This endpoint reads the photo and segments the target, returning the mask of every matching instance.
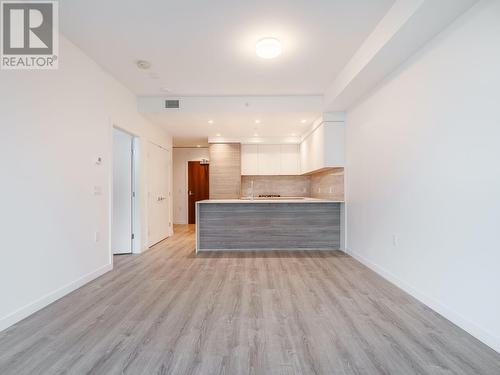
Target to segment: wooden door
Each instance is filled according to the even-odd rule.
[[[196,202],[202,200],[209,199],[209,164],[202,164],[198,161],[189,161],[188,164],[188,224],[196,224],[196,219],[195,210]]]

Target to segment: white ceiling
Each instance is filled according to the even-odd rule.
[[[301,135],[307,131],[311,125],[322,113],[300,112],[287,113],[283,112],[273,113],[196,113],[178,112],[162,113],[149,113],[143,114],[152,122],[163,126],[169,129],[175,129],[174,146],[178,147],[207,146],[207,137],[228,140],[243,140],[275,143],[298,142]],[[212,125],[207,121],[213,121]]]
[[[152,0],[145,2],[134,0],[65,0],[59,2],[61,30],[69,39],[138,95],[160,95],[162,87],[171,88],[171,95],[303,95],[322,94],[392,5],[395,0],[253,0],[243,1],[229,0],[211,1],[189,0]],[[257,40],[267,36],[279,38],[283,44],[283,54],[275,60],[262,60],[255,56],[254,48]],[[148,60],[153,64],[149,72],[139,71],[133,63],[139,59]]]
[[[346,110],[414,53],[478,0],[359,0],[151,0],[141,2],[137,0],[60,0],[60,30],[73,42],[138,96],[140,111],[153,122],[166,128],[174,138],[174,146],[193,146],[206,144],[207,138],[220,133],[224,139],[249,139],[256,131],[262,138],[288,140],[292,133],[303,134],[310,123],[324,112]],[[255,42],[264,37],[279,38],[283,45],[283,54],[274,60],[259,59],[255,54]],[[165,110],[164,101],[167,97],[182,100],[179,110]],[[152,67],[146,71],[137,69],[135,62],[140,59],[151,61]],[[254,130],[257,117],[263,122]],[[208,125],[208,119],[214,119],[214,125]],[[306,118],[306,124],[299,123]]]

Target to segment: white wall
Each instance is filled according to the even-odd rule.
[[[348,250],[356,257],[495,349],[500,352],[500,66],[500,1],[482,1],[429,44],[402,67],[361,103],[349,111],[346,129],[347,154]],[[393,245],[393,235],[398,237]]]
[[[95,277],[111,269],[112,261],[109,248],[110,237],[111,151],[112,139],[111,123],[116,125],[140,137],[141,150],[146,150],[143,144],[149,140],[171,148],[171,139],[165,131],[152,125],[138,114],[136,97],[104,71],[65,38],[60,38],[60,69],[55,71],[0,71],[0,169],[2,173],[0,227],[2,231],[0,270],[0,330],[10,325]],[[147,207],[146,180],[145,170],[142,166],[146,159],[141,153],[140,190],[141,207]],[[141,208],[142,242],[147,245],[147,212]],[[94,195],[95,185],[103,191],[100,195]],[[94,163],[99,155],[104,159],[101,165]],[[99,232],[99,240],[95,242],[95,232]]]
[[[187,173],[188,161],[199,161],[202,159],[209,159],[209,153],[208,148],[173,148],[173,187],[174,195],[173,199],[174,213],[174,224],[188,224],[187,184]]]

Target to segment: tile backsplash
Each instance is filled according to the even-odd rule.
[[[305,176],[241,176],[241,197],[248,197],[252,195],[251,180],[254,183],[253,196],[272,194],[277,194],[287,197],[309,197],[336,200],[344,200],[344,172],[343,168],[333,168],[328,170]]]
[[[309,176],[241,176],[241,197],[247,197],[252,196],[251,181],[254,181],[253,196],[256,197],[259,195],[270,194],[278,194],[282,196],[295,197],[310,197],[310,180]]]
[[[316,198],[336,200],[344,200],[344,168],[333,168],[325,171],[316,173],[311,175],[311,183],[310,187],[311,193],[311,197]]]

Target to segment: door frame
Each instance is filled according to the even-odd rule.
[[[190,209],[189,202],[189,163],[192,162],[197,162],[201,163],[204,160],[208,160],[201,158],[203,159],[191,160],[187,160],[185,164],[185,173],[186,189],[185,193],[186,201],[186,224],[189,224],[189,207]],[[209,165],[211,163],[207,162],[208,166]],[[210,173],[210,168],[209,170],[209,175]],[[195,219],[196,217],[196,212],[195,214]],[[196,203],[195,206],[196,208]]]
[[[131,253],[123,253],[126,254],[141,253],[140,239],[141,235],[140,230],[141,229],[139,189],[140,185],[140,137],[136,134],[111,121],[110,132],[110,180],[109,195],[110,199],[109,206],[109,245],[110,263],[113,264],[113,257],[114,255],[112,243],[113,233],[113,209],[114,195],[113,190],[114,186],[113,175],[114,150],[113,143],[113,132],[115,129],[125,133],[132,137],[131,157],[132,160],[131,167],[132,182],[131,227],[131,232],[134,238],[131,238]]]
[[[184,172],[185,170],[185,192],[184,190],[186,213],[185,220],[184,224],[188,224],[189,220],[189,197],[188,193],[189,173],[189,162],[192,161],[198,161],[200,162],[204,159],[202,158],[195,159],[197,158],[194,159],[185,161]],[[206,147],[201,147],[204,148],[208,148]]]

